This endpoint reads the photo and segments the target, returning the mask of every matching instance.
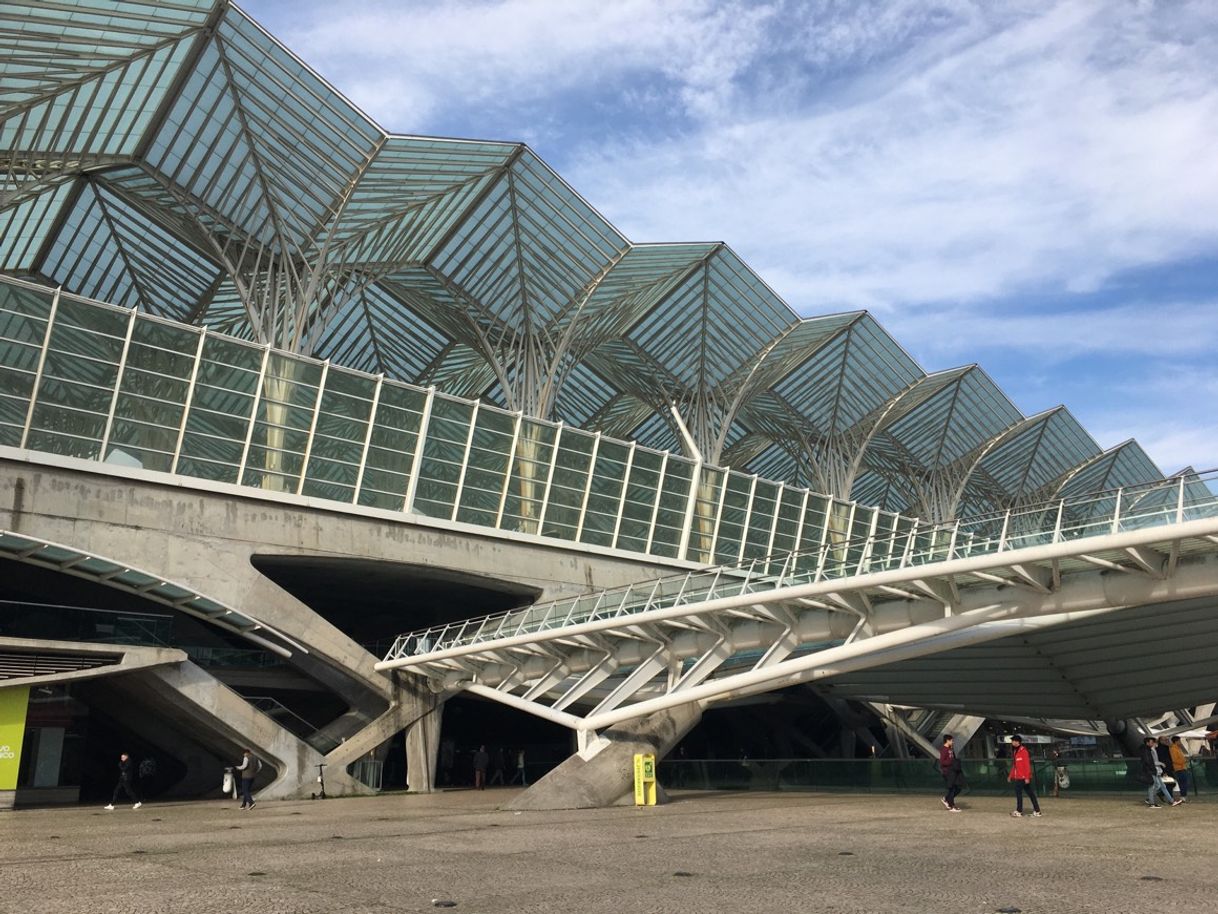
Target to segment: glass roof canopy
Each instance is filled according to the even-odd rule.
[[[8,2],[0,11],[0,271],[356,369],[641,443],[895,511],[936,519],[1162,478],[1134,441],[1104,452],[1063,407],[1025,418],[981,368],[970,366],[927,375],[869,314],[858,312],[800,319],[726,244],[632,244],[525,145],[389,135],[227,0]]]

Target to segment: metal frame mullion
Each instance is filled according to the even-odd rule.
[[[611,548],[617,548],[620,533],[620,529],[633,463],[635,452],[637,448],[637,441],[631,441],[624,472],[618,509],[615,520]]]
[[[416,447],[404,498],[403,513],[412,513],[415,495],[417,490],[425,446],[436,389],[434,385],[428,388],[421,416]]]
[[[357,478],[353,494],[352,504],[358,504],[363,484],[367,458],[370,448],[371,437],[373,436],[381,391],[384,381],[384,375],[378,373],[372,399],[368,420],[368,426],[357,471]]]
[[[677,558],[686,559],[689,546],[689,541],[692,535],[692,527],[704,463],[700,451],[695,461],[691,478],[690,490],[684,515],[682,531]]]
[[[552,458],[548,469],[545,486],[537,523],[537,535],[543,535],[543,530],[551,494],[552,482],[558,459],[564,426],[564,423],[560,421],[557,426],[555,438],[552,447]]]
[[[588,475],[581,501],[580,511],[575,536],[575,541],[580,543],[586,517],[586,513],[593,481],[601,436],[601,432],[597,431],[595,435],[588,468]]]
[[[129,349],[137,316],[138,310],[133,308],[130,313],[114,386],[98,457],[99,462],[104,462],[106,457],[106,449],[110,440],[117,403],[125,371]]]
[[[756,487],[758,479],[758,474],[753,474],[751,478],[748,500],[742,525],[740,547],[738,551],[737,562],[742,562],[745,550],[749,537]]]
[[[864,573],[865,566],[869,563],[870,557],[873,551],[874,543],[880,512],[879,508],[871,508],[873,516],[869,525],[867,537],[861,553],[856,573],[860,574]]]
[[[505,508],[507,495],[510,489],[514,470],[514,466],[523,419],[523,411],[518,411],[515,416],[515,420],[512,441],[508,454],[504,480],[499,501],[495,524],[495,529],[501,529],[503,515]]]
[[[268,343],[263,349],[263,355],[254,397],[252,403],[248,427],[236,480],[237,484],[241,486],[243,479],[253,435],[256,424],[257,414],[266,380],[266,373],[271,347]]]
[[[723,469],[723,476],[721,484],[721,491],[716,510],[709,552],[710,561],[715,561],[723,510],[725,505],[726,495],[731,477],[730,467]]]
[[[766,550],[766,555],[767,559],[773,555],[773,547],[782,507],[782,501],[785,491],[785,483],[779,482],[774,504],[774,515],[768,540]]]
[[[645,554],[650,554],[661,501],[666,477],[669,452],[665,451],[662,456],[658,479],[655,499],[653,505],[648,534],[644,549]]]
[[[48,313],[46,330],[37,365],[29,403],[20,443],[22,449],[26,448],[44,369],[45,363],[54,326],[62,287],[57,287],[53,294],[50,309]]]
[[[302,460],[301,474],[297,484],[296,495],[302,494],[305,481],[308,474],[308,468],[314,441],[319,414],[327,380],[330,363],[329,359],[325,359],[322,364],[321,376],[318,383],[316,398]]]
[[[194,360],[188,384],[187,394],[183,404],[183,411],[176,443],[170,472],[176,475],[189,414],[193,401],[202,354],[207,334],[207,328],[202,326],[199,330],[199,337]]]
[[[462,495],[472,447],[472,443],[475,433],[478,414],[481,400],[474,400],[472,407],[469,420],[470,425],[464,449],[461,468],[454,496],[454,502],[449,521],[456,521]]]

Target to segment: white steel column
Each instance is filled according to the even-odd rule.
[[[703,461],[700,454],[693,467],[690,486],[690,490],[684,515],[680,543],[677,557],[686,560],[691,536],[698,495],[702,480]]]
[[[601,437],[601,432],[595,432],[588,468],[588,475],[581,501],[579,516],[575,536],[575,541],[580,543],[586,516],[587,507],[595,474],[597,459]]]
[[[327,358],[322,364],[321,376],[319,380],[314,407],[309,427],[305,450],[302,456],[302,465],[296,491],[297,496],[302,493],[308,470],[321,405],[328,376],[330,362]]]
[[[514,427],[512,441],[507,458],[504,481],[502,487],[496,516],[495,529],[501,529],[503,516],[507,497],[513,476],[515,459],[523,420],[523,412],[519,411],[515,415]]]
[[[731,468],[724,468],[720,494],[717,506],[709,553],[710,560],[714,562],[716,558],[722,516],[731,475]]]
[[[754,499],[758,478],[758,474],[753,474],[751,480],[741,533],[740,544],[737,559],[738,563],[742,561],[749,536]]]
[[[634,456],[637,446],[637,442],[631,441],[623,476],[622,487],[617,514],[615,519],[611,546],[617,548],[620,529],[627,493],[629,486]]]
[[[472,447],[472,442],[475,434],[477,418],[481,401],[474,401],[469,418],[469,429],[465,443],[461,467],[454,497],[454,501],[450,518],[451,522],[457,519]]]
[[[263,349],[261,364],[249,419],[249,423],[236,479],[238,485],[243,484],[244,473],[257,419],[257,414],[266,380],[266,373],[271,347],[267,343]]]
[[[656,495],[653,505],[644,552],[650,555],[660,505],[662,498],[669,454],[666,450],[662,455],[656,489]]]
[[[106,458],[106,449],[110,440],[117,402],[123,381],[129,350],[138,311],[134,307],[130,313],[111,399],[102,440],[99,449],[98,460],[104,462]]]
[[[552,449],[552,458],[547,473],[545,488],[539,513],[536,532],[539,536],[543,534],[544,525],[549,503],[553,478],[558,459],[564,425],[560,420],[557,427]]]
[[[403,512],[412,514],[414,501],[420,475],[423,453],[436,389],[433,385],[428,388],[421,416],[416,446],[404,499]]]
[[[362,489],[367,459],[370,448],[371,439],[373,435],[381,391],[384,380],[384,374],[377,374],[368,419],[368,426],[362,448],[360,460],[357,471],[357,478],[352,500],[352,504],[358,504]]]
[[[61,288],[57,287],[53,294],[50,308],[48,312],[46,329],[36,369],[29,403],[20,444],[20,448],[26,448],[42,378],[50,341],[55,323]]]
[[[170,473],[177,473],[178,465],[189,415],[193,400],[207,332],[207,327],[201,327],[198,332],[198,342],[188,384],[187,393],[183,405],[182,415],[171,466]]]

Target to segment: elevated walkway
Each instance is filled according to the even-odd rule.
[[[1190,663],[1192,645],[1218,638],[1214,600],[1218,593],[1218,473],[1212,472],[1083,498],[1062,500],[948,524],[924,526],[688,574],[403,635],[377,668],[409,670],[428,676],[436,689],[463,689],[572,728],[591,746],[598,730],[686,703],[705,704],[810,681],[827,681],[1001,641],[1008,654],[1033,635],[1068,625],[1085,625],[1097,634],[1091,663],[1113,663],[1112,674],[1120,674],[1120,653],[1148,643],[1146,607],[1163,606],[1190,619],[1187,638],[1175,638],[1171,675],[1179,685],[1167,707],[1183,707],[1180,692],[1196,692],[1195,704],[1214,689],[1209,667]],[[990,711],[993,699],[945,682],[931,688],[926,677],[910,681],[908,697],[897,680],[838,692],[851,697],[977,713]],[[1059,703],[1062,717],[1126,717],[1139,705],[1167,699],[1147,685],[1141,698],[1135,689],[1105,696],[1100,690]],[[1136,617],[1132,625],[1106,627],[1101,617],[1126,611]],[[1018,657],[1008,657],[1002,674],[1017,676]],[[1063,681],[1056,692],[1072,691]]]

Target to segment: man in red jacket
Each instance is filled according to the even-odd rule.
[[[1032,817],[1042,817],[1035,788],[1030,754],[1019,735],[1013,735],[1011,739],[1013,761],[1008,780],[1015,784],[1016,809],[1011,813],[1012,817],[1023,817],[1023,795],[1025,791],[1030,799],[1033,807]]]

